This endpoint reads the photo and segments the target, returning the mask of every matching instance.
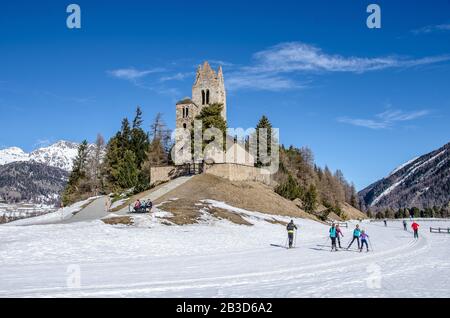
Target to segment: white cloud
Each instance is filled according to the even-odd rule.
[[[302,85],[288,78],[280,76],[276,76],[268,74],[236,73],[230,73],[226,80],[227,89],[231,90],[244,89],[252,89],[272,91],[278,91],[282,90],[298,88],[302,88]]]
[[[403,58],[396,56],[375,57],[371,58],[367,57],[357,57],[353,56],[347,57],[339,55],[333,55],[325,53],[320,48],[299,42],[293,42],[289,43],[283,43],[263,51],[257,53],[253,56],[257,62],[256,66],[249,68],[255,71],[276,72],[294,72],[298,71],[307,72],[307,71],[314,72],[320,71],[333,72],[351,72],[360,73],[390,68],[398,68],[409,67],[446,61],[450,60],[450,55],[438,56],[415,59]]]
[[[182,73],[181,72],[174,74],[175,75],[161,77],[160,80],[161,82],[170,81],[178,81],[183,80],[188,77],[190,76],[194,76],[194,73],[190,72]]]
[[[437,25],[431,25],[423,27],[418,29],[412,30],[412,34],[413,33],[417,35],[422,34],[427,34],[435,32],[441,32],[450,31],[450,24],[441,24]]]
[[[233,63],[221,60],[209,60],[207,61],[211,64],[209,65],[218,65],[222,66],[231,67],[235,65]]]
[[[279,44],[253,54],[252,62],[246,66],[239,65],[217,60],[210,60],[210,63],[216,64],[227,65],[226,76],[226,83],[229,90],[249,89],[275,91],[306,88],[306,76],[334,72],[362,73],[395,68],[399,69],[410,68],[418,66],[450,61],[450,55],[431,56],[419,58],[400,57],[395,55],[378,57],[367,57],[347,56],[326,53],[319,47],[301,42],[289,42]],[[130,81],[140,87],[148,87],[142,83],[142,79],[152,73],[168,71],[164,69],[139,70],[134,68],[125,68],[107,72],[112,76]],[[172,75],[163,74],[159,77],[158,83],[181,80],[192,75],[192,72],[179,72]]]
[[[132,81],[142,78],[150,74],[155,73],[161,72],[164,70],[160,68],[159,68],[148,70],[140,70],[133,68],[122,68],[124,69],[119,69],[108,71],[109,72],[107,73],[116,78]]]
[[[429,110],[422,110],[410,112],[405,112],[401,110],[395,110],[389,109],[385,111],[374,116],[376,118],[368,119],[344,117],[337,118],[338,122],[371,129],[384,129],[393,127],[396,123],[401,122],[411,121],[425,116],[429,114]]]
[[[305,86],[297,84],[294,75],[317,74],[327,72],[341,72],[362,73],[386,69],[401,68],[408,68],[448,61],[450,60],[450,55],[433,56],[420,58],[416,59],[396,56],[372,57],[359,57],[328,54],[318,47],[300,42],[290,42],[288,43],[282,43],[262,51],[258,52],[253,55],[253,63],[248,66],[239,68],[229,75],[227,82],[232,84],[231,89],[250,88],[265,90],[279,90],[303,87]]]

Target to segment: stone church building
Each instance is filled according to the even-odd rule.
[[[186,151],[184,142],[178,149],[176,144],[172,157],[175,166],[151,167],[151,180],[152,184],[156,184],[168,181],[182,175],[186,175],[186,167],[188,167],[188,173],[204,173],[213,175],[233,181],[251,180],[271,184],[271,177],[270,172],[265,169],[255,167],[255,157],[247,151],[242,143],[238,143],[233,136],[227,136],[225,151],[219,151],[215,154],[205,153],[201,162],[194,162],[190,150]],[[224,105],[222,115],[226,122],[227,119],[227,107],[226,92],[223,72],[222,67],[218,68],[217,72],[212,69],[208,62],[198,67],[194,83],[192,89],[192,97],[187,97],[176,104],[176,128],[182,130],[185,137],[186,131],[190,129],[195,118],[200,113],[203,108],[215,103],[219,103]],[[190,138],[185,142],[190,146]],[[186,155],[178,155],[183,152]],[[191,135],[187,132],[187,136]]]
[[[220,66],[216,74],[207,61],[203,65],[198,67],[194,84],[192,88],[192,98],[187,97],[176,104],[176,128],[189,128],[195,117],[200,113],[201,109],[215,103],[223,104],[223,110],[222,115],[225,120],[227,119],[226,113],[227,109],[226,94],[222,67]]]
[[[203,108],[216,103],[223,105],[222,116],[227,122],[227,107],[226,92],[223,71],[220,65],[216,73],[207,61],[198,67],[194,83],[192,87],[192,98],[187,97],[176,104],[176,128],[186,129],[190,129],[193,121]],[[245,148],[242,144],[235,142],[233,136],[227,136],[228,139],[226,140],[227,148],[222,157],[206,158],[211,160],[216,163],[231,163],[249,166],[255,166],[254,158]],[[208,157],[208,153],[204,155]]]

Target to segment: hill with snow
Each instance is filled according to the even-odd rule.
[[[4,165],[13,162],[17,162],[27,161],[31,160],[29,154],[25,153],[21,148],[16,147],[13,147],[9,148],[0,150],[0,165]]]
[[[77,156],[79,144],[74,142],[64,141],[59,141],[49,146],[40,148],[28,153],[17,147],[13,147],[0,150],[0,199],[12,203],[24,203],[54,205],[59,201],[60,195],[66,184],[73,165],[73,161]],[[88,151],[93,152],[95,145],[91,144],[88,147]]]
[[[450,201],[450,143],[441,148],[407,162],[396,169],[386,177],[376,182],[359,192],[360,198],[365,206],[375,211],[388,208],[396,209],[401,208],[409,208],[414,207],[423,208],[447,205]]]
[[[0,165],[3,165],[14,162],[24,162],[31,161],[47,165],[47,166],[59,168],[69,172],[72,170],[73,161],[77,154],[79,144],[74,142],[64,141],[59,141],[49,146],[37,149],[29,153],[24,152],[23,150],[17,147],[13,147],[1,150],[0,151]],[[93,147],[93,145],[89,145],[89,147]]]
[[[33,161],[23,161],[21,162],[13,162],[0,166],[0,199],[12,203],[24,202],[36,204],[55,205],[59,200],[60,194],[63,191],[68,179],[68,172],[62,169]]]

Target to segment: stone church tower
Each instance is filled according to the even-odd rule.
[[[176,128],[189,128],[194,119],[200,112],[202,108],[215,103],[223,104],[223,108],[222,115],[226,122],[226,94],[222,67],[220,66],[217,73],[212,69],[207,61],[203,65],[198,67],[194,84],[192,88],[192,98],[186,98],[176,104]]]

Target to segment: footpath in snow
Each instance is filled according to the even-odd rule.
[[[0,226],[0,257],[2,270],[0,274],[0,297],[448,297],[450,293],[450,234],[429,234],[429,226],[450,227],[450,222],[421,222],[421,238],[414,241],[412,233],[403,231],[401,222],[389,222],[388,227],[376,222],[365,222],[361,224],[370,236],[374,251],[360,253],[355,246],[349,251],[330,252],[327,226],[309,220],[295,219],[299,227],[295,249],[288,250],[282,247],[286,241],[285,226],[268,221],[289,221],[289,219],[234,208],[222,203],[208,200],[209,204],[243,215],[253,226],[238,225],[214,218],[204,210],[200,224],[184,226],[163,226],[158,218],[169,214],[156,208],[153,216],[138,216],[135,226],[109,226],[100,221],[26,226]],[[344,230],[343,246],[348,243],[355,223],[351,222],[349,228]]]

